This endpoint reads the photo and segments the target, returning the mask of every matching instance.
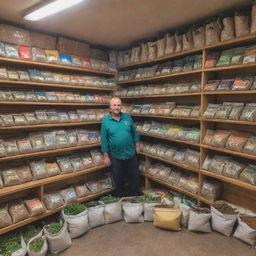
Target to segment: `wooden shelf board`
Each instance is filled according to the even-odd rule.
[[[43,151],[30,153],[20,154],[18,155],[1,157],[0,160],[0,162],[2,162],[6,161],[19,159],[32,157],[45,156],[51,154],[61,153],[73,151],[81,149],[93,148],[94,147],[100,146],[100,143],[93,143],[95,144],[81,145],[82,146],[67,147],[58,149]]]
[[[201,93],[204,95],[225,95],[223,94],[228,95],[232,95],[247,94],[256,94],[256,90],[249,90],[243,91],[233,90],[235,91],[229,90],[231,91],[212,91],[208,92],[206,91]]]
[[[195,96],[199,96],[202,94],[199,92],[195,92],[197,93],[186,93],[170,94],[165,94],[153,95],[149,95],[141,96],[143,95],[135,96],[131,96],[119,97],[122,99],[136,99],[151,98],[155,98],[172,97],[178,97]]]
[[[220,180],[242,187],[249,190],[256,191],[256,186],[242,181],[238,179],[227,177],[223,175],[219,174],[209,171],[201,169],[200,172],[201,173],[207,176],[208,176],[219,179]]]
[[[194,74],[201,73],[202,71],[201,69],[197,69],[199,70],[195,70],[186,72],[173,73],[166,75],[156,76],[147,78],[139,79],[129,80],[121,81],[117,81],[117,84],[128,84],[144,82],[151,81],[155,81],[164,79],[178,76],[182,76]]]
[[[68,71],[77,71],[86,73],[91,74],[104,75],[113,76],[117,73],[113,72],[103,71],[98,70],[88,69],[80,67],[69,66],[65,65],[48,63],[39,62],[31,61],[27,61],[18,59],[10,58],[0,57],[0,61],[3,63],[19,65],[24,65],[42,68],[50,68]]]
[[[63,106],[107,106],[110,104],[106,103],[75,103],[57,102],[39,102],[17,101],[0,101],[0,105],[40,105]]]
[[[140,132],[138,133],[142,136],[145,136],[155,138],[164,140],[173,142],[185,144],[193,146],[200,147],[200,144],[198,143],[191,142],[187,141],[179,140],[167,137],[160,136],[148,134],[147,133]]]
[[[152,158],[168,163],[172,165],[174,165],[183,169],[195,172],[195,173],[199,173],[200,171],[200,169],[191,167],[186,165],[181,164],[173,161],[170,161],[166,159],[153,155],[146,153],[142,152],[139,154]]]
[[[149,60],[137,63],[125,65],[119,66],[118,67],[119,70],[129,69],[132,68],[142,66],[142,65],[153,64],[164,61],[170,60],[174,58],[181,57],[195,53],[199,52],[203,50],[203,48],[198,48],[190,50],[189,50],[176,53],[168,55],[163,56],[155,59],[153,60]]]
[[[237,157],[247,158],[251,159],[256,160],[256,156],[244,153],[232,151],[224,148],[219,148],[215,147],[202,144],[201,143],[201,147],[212,150],[225,153],[232,155],[239,156]]]
[[[62,122],[58,123],[40,124],[31,125],[31,124],[20,126],[6,126],[0,127],[0,131],[18,130],[35,128],[42,128],[59,127],[70,127],[75,126],[88,125],[99,124],[102,122],[100,121],[96,121],[92,122],[79,122],[61,123]]]
[[[244,64],[232,65],[220,67],[206,68],[203,69],[204,72],[215,72],[220,71],[233,70],[249,68],[256,68],[256,63],[250,63],[248,64]]]
[[[58,212],[62,210],[64,208],[73,203],[68,203],[70,204],[65,204],[62,206],[52,210],[48,210],[44,213],[37,216],[31,217],[14,224],[11,225],[0,229],[0,235],[1,235],[10,231],[18,228],[33,222],[48,216]],[[112,192],[115,189],[113,188],[109,189],[107,189],[97,193],[81,198],[78,199],[78,202],[82,202],[91,200],[108,193]]]
[[[131,114],[131,116],[138,117],[153,118],[169,119],[178,120],[186,120],[199,121],[202,119],[200,118],[196,118],[184,117],[180,117],[166,116],[162,115],[164,116],[158,115],[143,115],[135,114]]]
[[[49,177],[42,179],[32,181],[17,185],[8,187],[3,187],[0,191],[0,196],[4,196],[5,195],[14,193],[43,185],[55,182],[62,180],[64,180],[78,176],[94,172],[106,168],[106,166],[104,165],[99,165],[101,166],[96,166],[79,171],[73,172],[71,173],[61,174],[54,176]]]
[[[194,194],[177,186],[175,186],[158,178],[154,177],[150,175],[146,174],[143,173],[142,175],[158,183],[166,186],[172,189],[182,193],[191,197],[195,199],[199,199],[199,196],[196,194]]]
[[[239,120],[231,120],[215,119],[211,119],[203,118],[202,121],[209,122],[224,123],[236,124],[247,125],[256,125],[256,122],[241,121]]]
[[[116,89],[114,88],[99,87],[89,86],[82,86],[66,84],[48,83],[39,82],[29,81],[4,80],[0,80],[0,84],[4,84],[21,85],[38,86],[42,87],[59,88],[66,88],[84,90],[90,90],[109,91],[113,91]]]

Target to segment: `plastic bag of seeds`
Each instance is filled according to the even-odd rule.
[[[215,155],[211,161],[210,162],[208,168],[208,170],[216,173],[222,174],[223,172],[223,170],[226,164],[230,159],[229,157],[220,155]]]
[[[199,186],[199,179],[197,175],[190,175],[188,178],[186,184],[184,181],[184,184],[183,184],[180,179],[180,183],[179,183],[181,186],[182,187],[186,190],[194,194],[198,194],[199,192],[200,187]]]
[[[222,22],[223,26],[223,30],[221,32],[221,41],[225,41],[230,40],[234,38],[235,38],[235,25],[234,18],[231,16],[226,16],[228,17],[223,17]]]
[[[66,136],[66,131],[64,130],[57,130],[55,131],[55,135],[57,146],[57,148],[61,148],[68,147],[69,145],[68,140]]]
[[[225,147],[230,150],[232,150],[238,152],[243,152],[243,149],[249,137],[249,135],[248,133],[244,133],[235,131],[231,131],[231,134],[228,139]]]
[[[102,153],[98,150],[91,150],[90,152],[92,160],[94,164],[94,165],[98,166],[96,165],[102,165],[104,163],[103,158],[103,157]]]
[[[46,62],[46,58],[45,51],[44,49],[36,48],[37,47],[32,47],[32,57],[33,61],[44,62]]]
[[[205,34],[206,44],[207,46],[210,45],[219,43],[220,41],[221,27],[219,22],[215,17],[215,20],[209,20],[205,27]]]
[[[13,140],[4,141],[4,145],[5,149],[7,155],[15,155],[19,154],[19,152],[16,141],[15,139]]]
[[[157,42],[147,42],[148,48],[148,60],[154,60],[156,58],[157,50]]]
[[[15,167],[17,175],[18,175],[19,179],[21,184],[33,180],[33,179],[30,169],[28,165],[22,165],[24,166],[19,166]]]
[[[165,43],[165,38],[160,38],[162,39],[158,39],[156,43],[157,47],[157,58],[162,57],[164,54],[165,50],[165,46],[166,42]]]
[[[1,114],[0,116],[3,123],[2,126],[13,126],[15,125],[14,121],[13,116],[12,114]]]
[[[178,53],[176,52],[181,52],[183,49],[183,44],[182,46],[183,41],[183,37],[181,33],[182,32],[176,31],[175,36],[176,45],[175,52]]]
[[[201,190],[201,196],[202,196],[208,200],[212,202],[216,201],[219,197],[220,196],[222,187],[221,188],[221,183],[216,180],[212,180],[214,179],[210,180],[204,180]]]
[[[91,156],[89,152],[84,152],[80,154],[80,156],[84,166],[84,168],[89,168],[93,166],[94,166],[94,162],[92,160]]]
[[[255,45],[247,47],[246,48],[244,53],[243,64],[245,64],[254,63],[256,60],[256,49]]]
[[[256,103],[247,103],[244,108],[240,117],[240,120],[245,121],[254,122],[256,119]]]
[[[232,104],[223,103],[223,104],[218,107],[214,117],[216,119],[225,119],[227,120],[229,116],[232,109]]]
[[[256,4],[254,0],[252,7],[251,16],[251,32],[252,34],[256,32]]]
[[[67,130],[66,132],[66,136],[68,141],[68,145],[71,147],[72,146],[76,146],[78,142],[77,141],[77,132],[78,131],[74,130],[70,129],[72,130]]]
[[[69,173],[74,171],[73,166],[72,166],[70,161],[69,158],[62,156],[64,157],[57,157],[57,162],[60,169],[62,173]]]
[[[207,57],[205,63],[204,67],[206,68],[210,68],[215,67],[217,62],[219,58],[220,53],[218,52],[210,52]]]
[[[239,75],[241,76],[237,76],[232,86],[232,90],[249,90],[252,84],[253,80],[253,75]]]
[[[72,154],[69,158],[71,164],[72,164],[74,172],[75,171],[79,171],[84,169],[84,166],[79,154],[80,153],[75,153],[77,154]]]
[[[241,173],[239,177],[240,180],[244,181],[253,185],[256,185],[256,165],[248,164],[248,165]]]
[[[236,211],[231,206],[224,202],[219,201],[221,202],[216,202],[211,206],[212,222],[212,227],[214,230],[219,232],[226,236],[231,236],[233,229],[238,217]]]
[[[239,47],[234,49],[233,50],[232,57],[231,59],[231,63],[229,64],[233,65],[243,64],[241,63],[243,63],[244,53],[246,48],[244,47]]]
[[[239,162],[234,160],[231,160],[227,161],[223,169],[222,174],[228,177],[234,178],[238,178],[240,174],[245,167],[245,164]]]
[[[250,136],[245,145],[243,149],[243,152],[246,153],[254,155],[256,155],[256,136]]]
[[[6,205],[2,205],[0,208],[0,228],[3,228],[12,224],[12,220],[10,215],[8,211],[8,206]]]
[[[40,179],[42,179],[48,177],[45,164],[45,160],[43,158],[42,160],[32,161],[29,163],[30,167],[33,177],[35,180]]]
[[[165,50],[164,54],[167,55],[173,54],[175,51],[176,46],[175,35],[173,34],[168,33],[165,35],[166,47],[165,45]]]
[[[87,187],[85,184],[81,184],[77,185],[74,187],[77,197],[80,198],[88,195],[92,193],[91,192]]]
[[[57,163],[55,162],[47,162],[45,163],[46,167],[47,174],[49,177],[57,175],[61,173],[60,169]]]
[[[33,151],[34,152],[41,151],[45,150],[44,139],[43,135],[40,133],[34,132],[29,135],[29,136]]]
[[[220,105],[221,104],[208,104],[207,108],[203,115],[204,119],[205,118],[213,119],[216,113],[218,108]]]
[[[61,193],[56,192],[54,193],[49,193],[45,194],[43,199],[44,203],[48,210],[51,210],[59,207],[63,205],[64,203],[63,199],[60,194]]]
[[[60,193],[65,203],[69,203],[74,202],[77,200],[77,196],[73,187],[71,187],[61,190],[61,192]]]
[[[231,131],[229,130],[216,130],[216,131],[213,137],[213,146],[217,147],[224,148],[229,137],[231,133]]]
[[[199,208],[195,209],[191,209],[189,215],[188,231],[204,232],[206,233],[211,232],[211,227],[210,223],[211,215],[211,211],[207,208]]]
[[[238,218],[238,225],[233,236],[251,245],[251,246],[255,246],[256,244],[256,216],[243,215],[239,215]]]
[[[9,212],[12,218],[14,224],[22,220],[26,219],[30,217],[30,215],[25,206],[23,202],[23,201],[18,200],[20,201],[13,202],[9,204]]]
[[[237,38],[240,37],[245,36],[250,34],[250,11],[251,10],[247,9],[235,11],[235,33]]]
[[[66,249],[71,246],[72,243],[70,235],[68,232],[68,226],[66,222],[65,223],[59,222],[61,223],[53,223],[44,227],[44,233],[47,239],[47,240],[49,247],[49,251],[54,254],[56,255],[60,252]]]
[[[32,148],[29,138],[17,138],[17,145],[20,153],[27,153],[32,152]]]
[[[182,172],[178,170],[172,170],[168,178],[168,182],[169,182],[174,185],[180,184],[179,183],[180,179],[182,174]]]
[[[28,199],[24,200],[26,207],[28,210],[31,216],[36,216],[41,214],[45,212],[46,210],[46,209],[43,203],[37,198],[30,198],[32,199]]]
[[[4,146],[4,143],[1,139],[0,141],[0,157],[3,157],[7,155],[7,153]]]
[[[57,147],[56,132],[54,131],[46,131],[48,132],[44,132],[43,135],[45,147],[45,149],[49,150],[54,149],[58,148]]]
[[[12,114],[15,125],[19,126],[20,125],[26,125],[27,123],[27,121],[24,115],[22,114],[13,114],[13,116]]]
[[[4,186],[11,186],[20,184],[20,179],[16,172],[16,169],[14,168],[10,169],[9,169],[2,171],[2,175],[4,184]]]
[[[184,165],[185,164],[192,167],[197,168],[199,168],[200,161],[199,161],[200,156],[200,152],[196,151],[197,150],[187,149],[185,153],[184,161]]]
[[[211,146],[213,145],[213,139],[215,132],[214,130],[208,129],[207,128],[204,139],[203,140],[203,144]]]
[[[205,44],[205,27],[198,24],[199,25],[194,25],[192,29],[192,33],[193,37],[194,48],[199,48],[204,46]]]
[[[209,170],[209,166],[210,164],[213,159],[213,157],[212,157],[208,155],[207,155],[205,159],[204,160],[202,167],[202,169],[207,170]]]
[[[221,80],[218,86],[217,91],[227,91],[231,90],[232,86],[234,82],[234,80],[232,79],[225,79]]]
[[[239,120],[239,119],[244,107],[244,103],[240,102],[242,103],[238,102],[232,102],[232,109],[229,116],[229,119],[234,120]]]
[[[9,44],[6,44],[5,42],[5,48],[6,56],[10,58],[14,58],[19,59],[19,55],[17,46]]]

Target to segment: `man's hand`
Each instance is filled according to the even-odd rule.
[[[138,141],[136,144],[136,153],[139,154],[140,154],[140,143]]]
[[[104,156],[103,160],[105,165],[110,166],[111,166],[111,161],[109,157],[108,153],[103,153]]]

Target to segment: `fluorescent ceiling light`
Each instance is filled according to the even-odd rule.
[[[81,2],[85,0],[55,0],[57,1],[52,1],[46,5],[45,5],[34,11],[33,11],[25,16],[24,19],[32,21],[36,21],[50,15],[54,14],[72,6]]]

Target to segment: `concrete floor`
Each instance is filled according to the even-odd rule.
[[[154,227],[151,222],[147,222],[139,224],[127,224],[123,221],[112,224],[110,224],[95,228],[91,230],[80,238],[74,239],[71,247],[58,255],[64,256],[78,256],[82,255],[99,256],[163,256],[169,255],[182,256],[256,256],[256,249],[252,248],[248,245],[233,237],[226,237],[215,232],[208,234],[193,233],[185,229],[179,232],[175,232],[163,230]]]

